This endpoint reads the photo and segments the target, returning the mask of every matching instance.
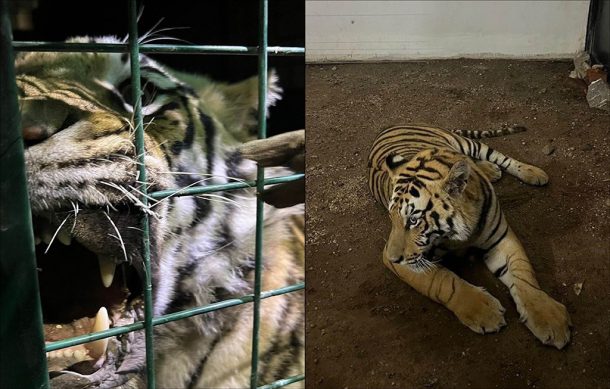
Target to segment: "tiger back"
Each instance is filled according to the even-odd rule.
[[[540,168],[519,162],[473,139],[478,138],[502,136],[524,131],[523,127],[516,126],[494,131],[450,131],[440,128],[423,125],[410,125],[406,126],[395,126],[385,129],[376,137],[368,157],[368,177],[369,189],[377,201],[387,207],[391,184],[386,173],[382,167],[388,156],[402,156],[407,161],[420,151],[435,148],[446,148],[471,157],[495,180],[500,179],[502,169],[515,176],[526,183],[534,185],[545,185],[548,181],[548,176]]]

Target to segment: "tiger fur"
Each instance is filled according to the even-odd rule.
[[[375,140],[369,155],[369,187],[375,199],[389,211],[392,228],[383,252],[383,262],[395,275],[418,291],[451,310],[463,324],[478,333],[496,332],[505,325],[504,309],[498,300],[482,288],[472,285],[438,263],[437,259],[447,252],[459,252],[472,246],[483,251],[486,265],[509,289],[522,320],[534,335],[545,344],[562,349],[570,340],[570,319],[566,308],[541,290],[525,251],[503,214],[490,181],[498,180],[503,169],[528,184],[544,185],[549,181],[547,176],[540,168],[517,161],[479,142],[439,128],[424,126],[395,126],[382,131]]]
[[[133,268],[142,279],[142,240],[139,222],[142,212],[149,212],[154,315],[157,316],[252,293],[256,199],[254,188],[195,196],[173,196],[161,201],[151,200],[149,208],[140,207],[133,131],[129,57],[124,54],[88,53],[21,53],[15,60],[17,84],[19,89],[27,173],[36,240],[54,241],[45,257],[45,244],[36,246],[41,278],[54,266],[75,256],[71,263],[97,262],[110,285],[106,289],[122,297],[107,307],[114,327],[143,319],[142,298],[124,292]],[[243,159],[235,147],[253,137],[258,105],[257,76],[235,84],[216,83],[205,77],[178,73],[141,54],[142,111],[144,118],[148,192],[198,185],[222,184],[256,178],[256,163]],[[249,388],[252,327],[252,304],[243,304],[154,327],[156,383],[159,388]],[[145,386],[145,351],[143,330],[109,339],[106,350],[98,359],[83,345],[47,354],[49,367],[59,366],[50,383],[55,387],[70,386],[73,379],[96,388],[140,388]],[[261,300],[259,385],[304,372],[304,311],[302,291]],[[304,226],[302,205],[279,209],[264,205],[263,291],[294,284],[304,280]],[[272,105],[282,96],[274,72],[269,73],[268,105]],[[75,38],[72,42],[119,43],[116,38]],[[77,354],[91,365],[84,370],[70,366]],[[266,177],[289,174],[286,168],[267,168]],[[64,328],[77,327],[90,319],[86,318],[63,324]],[[45,322],[45,331],[50,333],[61,324]],[[114,278],[102,269],[119,265]],[[41,282],[42,299],[60,299],[49,295]],[[43,309],[45,316],[58,315]],[[86,316],[95,316],[96,306]],[[74,282],[82,275],[71,275]]]

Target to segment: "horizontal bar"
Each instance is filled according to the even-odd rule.
[[[305,376],[302,374],[294,376],[283,379],[278,380],[272,383],[258,387],[257,389],[274,389],[283,387],[293,383],[296,382],[304,380]]]
[[[144,325],[143,320],[138,322],[124,326],[111,328],[107,330],[83,335],[45,344],[45,351],[48,352],[72,346],[86,343],[97,340],[111,337],[143,329]],[[249,294],[238,298],[230,299],[200,307],[198,307],[153,318],[152,325],[155,326],[201,314],[246,303],[252,302],[254,298],[253,294]],[[272,290],[266,291],[261,293],[261,299],[263,299],[279,295],[298,291],[304,289],[304,283],[300,282],[295,284]]]
[[[256,187],[256,181],[246,181],[242,182],[237,182],[224,184],[201,186],[195,186],[179,189],[174,189],[152,192],[147,195],[150,197],[157,200],[172,196],[189,196],[214,192]],[[270,178],[264,180],[264,185],[284,183],[298,180],[303,178],[305,174],[295,174],[287,176]]]
[[[97,43],[55,42],[19,41],[14,41],[13,45],[14,51],[59,52],[93,52],[124,53],[128,52],[128,45],[121,43]],[[159,54],[195,54],[218,55],[226,54],[239,55],[258,55],[258,47],[246,46],[208,45],[180,45],[158,44],[144,44],[138,47],[140,48],[140,53]],[[305,51],[303,47],[268,46],[267,51],[268,55],[275,56],[299,56],[304,55]]]

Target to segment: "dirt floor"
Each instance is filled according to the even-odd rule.
[[[310,65],[307,74],[307,388],[610,388],[610,235],[608,219],[610,212],[610,115],[588,107],[581,85],[566,77],[573,66],[568,62],[493,60],[450,60],[440,61],[376,64]],[[572,342],[562,352],[541,344],[520,321],[507,289],[480,263],[468,260],[457,272],[470,282],[487,288],[505,306],[508,325],[496,334],[478,335],[459,323],[450,311],[415,292],[382,265],[381,254],[390,226],[386,212],[374,202],[367,188],[365,176],[368,150],[378,132],[389,125],[413,123],[427,123],[450,129],[499,129],[504,123],[526,125],[530,131],[485,142],[513,157],[542,167],[551,177],[548,187],[530,187],[506,174],[495,186],[508,221],[523,241],[543,289],[568,307],[574,325]],[[581,294],[575,293],[574,284],[583,283]]]

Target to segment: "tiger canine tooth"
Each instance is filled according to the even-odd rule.
[[[99,359],[103,355],[105,354],[108,343],[108,337],[103,339],[97,340],[92,342],[86,343],[85,346],[89,351],[89,355],[95,360]],[[97,332],[109,329],[110,327],[110,320],[108,316],[108,313],[105,307],[101,307],[98,312],[95,318],[95,321],[91,329],[91,332]]]
[[[63,228],[58,232],[57,236],[58,240],[63,244],[67,246],[69,246],[71,243],[72,238],[68,230]]]
[[[101,278],[103,284],[107,289],[111,285],[114,277],[115,272],[116,264],[112,259],[103,257],[98,257],[98,260]]]

